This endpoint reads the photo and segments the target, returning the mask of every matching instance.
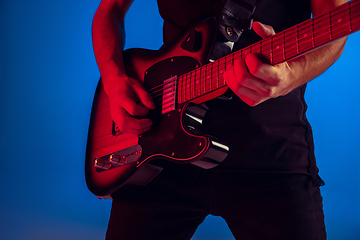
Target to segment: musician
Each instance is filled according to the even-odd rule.
[[[323,183],[319,176],[315,161],[312,131],[305,114],[307,107],[304,98],[306,83],[318,76],[334,63],[342,53],[346,39],[341,39],[326,46],[289,61],[273,66],[265,62],[256,54],[250,53],[227,68],[224,77],[231,91],[227,100],[216,98],[206,102],[208,110],[203,121],[204,131],[229,145],[230,151],[225,160],[215,168],[206,170],[190,164],[180,164],[169,162],[161,163],[164,170],[146,186],[125,185],[112,194],[113,204],[106,237],[107,240],[156,239],[190,239],[198,227],[209,213],[224,218],[236,239],[321,240],[326,238],[322,205],[322,199],[319,188]],[[93,22],[93,42],[95,54],[102,78],[105,90],[109,98],[112,118],[123,133],[141,134],[151,129],[152,121],[146,117],[147,113],[155,107],[154,102],[139,80],[131,78],[126,75],[122,56],[124,36],[124,19],[132,0],[102,0],[95,14]],[[239,40],[235,42],[233,51],[239,50],[253,43],[304,21],[312,15],[316,17],[347,1],[343,0],[258,0],[253,15],[252,30],[245,30]],[[210,14],[219,17],[222,13],[224,0],[158,0],[159,11],[164,21],[163,32],[164,45],[168,45],[189,24],[199,17]]]

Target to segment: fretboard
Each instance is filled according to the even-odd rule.
[[[234,59],[241,58],[250,53],[259,53],[262,61],[274,65],[293,59],[348,35],[360,30],[360,0],[352,0],[334,9],[329,12],[310,19],[258,42],[231,54],[198,68],[179,77],[177,87],[177,103],[185,103],[226,86],[223,74],[227,66],[234,63]]]

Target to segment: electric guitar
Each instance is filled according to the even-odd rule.
[[[127,76],[141,80],[146,88],[153,98],[156,108],[150,112],[148,117],[154,121],[151,129],[141,135],[125,134],[118,129],[111,117],[108,97],[104,91],[101,78],[95,94],[89,129],[85,165],[86,182],[90,191],[100,197],[108,196],[125,184],[146,184],[150,181],[161,171],[160,167],[152,164],[152,160],[163,159],[180,163],[190,163],[206,169],[214,167],[224,160],[230,148],[226,144],[215,138],[202,133],[201,128],[202,119],[206,112],[206,106],[201,104],[222,95],[228,88],[223,77],[223,73],[229,64],[233,64],[235,59],[243,57],[250,53],[260,53],[263,62],[275,65],[295,58],[350,34],[360,29],[360,0],[353,0],[342,5],[325,14],[315,17],[247,47],[217,60],[209,63],[209,55],[214,44],[217,28],[216,18],[209,18],[198,21],[185,30],[170,44],[159,50],[129,49],[124,52],[124,59]]]

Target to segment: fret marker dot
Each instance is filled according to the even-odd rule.
[[[191,87],[189,86],[191,85],[187,85],[187,88]]]
[[[278,44],[276,47],[277,51],[280,47]]]
[[[308,36],[306,32],[304,35],[304,39],[305,38]]]
[[[199,80],[197,80],[196,83],[197,85],[199,82]]]
[[[342,18],[339,18],[337,22],[340,23],[342,22]]]

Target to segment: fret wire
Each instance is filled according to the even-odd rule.
[[[184,102],[186,102],[187,101],[186,96],[186,87],[187,77],[186,77],[183,82],[182,85],[183,90],[183,94]]]
[[[213,86],[213,80],[215,79],[214,76],[213,72],[214,68],[214,62],[211,63],[210,72],[210,83],[212,87],[212,89],[214,89]]]
[[[194,98],[198,97],[197,90],[199,85],[201,81],[201,71],[200,74],[200,80],[195,81],[193,85],[194,86],[193,90],[193,94]]]
[[[184,79],[183,86],[183,91],[184,95],[183,93],[185,103],[187,100],[187,92],[186,88],[188,80],[188,77]]]
[[[190,78],[188,84],[187,83],[189,97],[188,100],[190,100],[194,98],[193,93],[193,85],[197,82],[195,81],[199,81],[195,78],[197,77],[193,78],[194,79]],[[197,76],[196,73],[195,71],[195,76]]]
[[[219,63],[221,62],[218,62],[217,67],[217,71],[215,72],[216,76],[216,81],[214,83],[215,88],[217,88],[217,84],[219,80],[219,75],[220,67]]]
[[[194,83],[195,81],[195,84],[198,83],[201,85],[201,81],[197,79],[197,75],[196,71],[197,73],[197,68],[193,70],[191,75],[190,76],[190,80],[191,78]]]
[[[196,82],[196,92],[195,93],[196,97],[200,96],[201,94],[201,82],[202,82],[200,78],[200,81]],[[205,73],[206,71],[206,64],[205,66]]]
[[[314,30],[314,18],[312,18],[312,46],[315,47],[315,43]]]
[[[297,53],[299,54],[300,53],[299,44],[299,25],[295,25],[298,26],[296,28],[296,32],[297,36],[296,34],[297,44]]]
[[[213,61],[211,64],[211,85],[214,90],[215,88],[213,87],[215,82],[216,82],[217,75],[216,72],[217,74],[216,68],[214,68],[215,63]]]
[[[186,87],[188,79],[192,77],[191,76],[190,73],[186,79],[184,79],[183,86],[184,91],[183,89],[184,95],[184,101],[186,102],[187,101],[186,94]]]
[[[216,63],[212,62],[210,64],[210,84],[212,87],[213,90],[213,83],[215,78],[214,71],[214,64]],[[216,69],[215,72],[216,74]]]
[[[273,56],[273,38],[271,38],[271,44],[270,51],[271,59],[270,57],[271,61],[270,59],[272,65],[273,63],[273,59],[274,61]]]
[[[284,42],[283,47],[283,60],[285,61],[286,60],[285,45],[286,45],[285,42],[285,31],[283,31],[283,44]]]
[[[275,35],[273,36],[272,45],[272,64],[276,61],[276,57],[278,56],[282,56],[282,52],[281,52],[283,47],[282,46],[283,43],[282,40],[283,35]]]
[[[199,82],[199,83],[204,81],[205,82],[206,82],[206,78],[205,78],[207,70],[207,65],[202,66],[199,70],[200,72],[200,78],[198,82]],[[196,93],[195,94],[196,96]]]
[[[205,72],[201,75],[204,75],[204,80],[205,82],[209,82],[208,79],[208,67],[210,66],[206,65],[205,66]]]
[[[201,84],[202,80],[202,68],[197,68],[195,72],[197,76],[197,78],[195,82],[195,85]],[[196,96],[195,91],[195,89],[193,94],[195,99]]]
[[[189,100],[193,99],[194,98],[193,93],[193,85],[198,81],[200,81],[195,77],[196,78],[192,81],[191,78],[188,85],[189,89]],[[195,72],[195,76],[196,76],[197,76],[196,71]]]
[[[174,102],[175,106],[179,103],[179,94],[176,90],[175,93],[175,104]],[[174,88],[177,89],[177,85],[179,84],[179,78],[175,79],[175,84]]]
[[[212,62],[211,65],[212,65],[216,64],[214,69],[214,67],[212,67],[212,71],[211,74],[212,74],[209,82],[212,89],[214,88],[213,85],[214,87],[214,82],[218,81],[216,79],[218,78],[217,74],[218,75],[220,65],[220,61],[218,62]]]
[[[349,21],[347,14],[343,15],[344,14],[336,13],[335,15],[335,10],[332,14],[331,26],[331,30],[332,38],[335,39],[342,36],[348,32],[347,28],[344,26],[347,26],[347,22]],[[344,13],[346,12],[342,12],[340,13]]]
[[[182,102],[185,102],[186,101],[185,96],[185,95],[184,81],[186,82],[186,77],[188,77],[189,75],[191,74],[187,74],[187,76],[186,75],[185,80],[183,77],[181,83],[181,88]]]
[[[210,91],[212,91],[213,90],[211,82],[212,82],[211,75],[211,65],[210,65],[211,64],[213,63],[210,63],[209,66],[210,68],[210,74],[207,66],[207,72],[205,76],[207,81],[208,81],[208,83],[210,87]]]
[[[190,74],[187,74],[187,77],[183,79],[182,84],[182,88],[183,102],[186,102],[186,82],[187,80],[190,76]]]
[[[216,74],[216,79],[214,83],[214,85],[215,89],[218,81],[220,68],[220,62],[221,61],[217,62],[215,74]]]
[[[311,42],[311,39],[312,35],[310,34],[311,28],[311,21],[309,21],[305,23],[303,27],[305,28],[299,28],[299,53],[305,52],[306,51],[312,48],[312,47],[309,43],[308,45],[309,39]]]
[[[206,76],[206,70],[207,66],[206,65],[204,66],[199,68],[200,75],[199,79],[200,77],[199,81],[196,81],[195,87],[199,85],[202,81],[203,76]],[[196,90],[194,94],[196,98],[197,97],[199,96],[196,94]]]
[[[351,10],[350,6],[351,2],[348,2],[348,7],[349,5],[348,9],[349,23],[349,30],[351,33],[352,29],[351,14]]]
[[[186,88],[187,98],[185,99],[189,100],[192,99],[191,96],[191,81],[192,83],[191,77],[187,82]],[[195,76],[196,77],[196,73]],[[196,78],[194,79],[196,80]]]
[[[329,25],[330,39],[331,41],[333,39],[332,35],[331,20],[331,16],[332,18],[331,14],[331,10],[329,13]]]
[[[224,69],[224,67],[220,69],[221,60],[219,63],[219,73],[218,78],[216,84],[216,88],[220,87],[219,86],[220,78],[223,73]],[[222,59],[224,61],[225,61],[223,57]],[[225,64],[224,65],[225,67]]]
[[[180,76],[178,80],[178,84],[177,89],[179,101],[181,103],[183,102],[182,89],[182,79],[186,76],[182,75],[184,76]]]
[[[190,74],[188,74],[186,78],[183,79],[182,84],[182,88],[183,102],[186,102],[186,82],[188,77],[189,79]]]

